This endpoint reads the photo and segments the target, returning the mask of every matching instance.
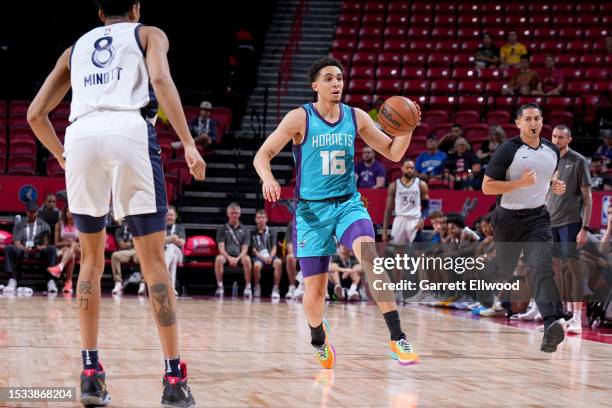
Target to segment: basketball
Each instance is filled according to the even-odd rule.
[[[392,96],[384,102],[379,111],[378,115],[378,119],[383,131],[394,137],[400,137],[407,136],[412,128],[414,128],[420,122],[420,108],[416,103],[407,98],[400,96]]]

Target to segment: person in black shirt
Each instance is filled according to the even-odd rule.
[[[450,177],[452,177],[454,181],[454,190],[462,190],[467,189],[467,183],[468,175],[472,168],[472,164],[479,163],[478,159],[470,149],[468,141],[465,138],[461,137],[455,140],[455,153],[449,154],[446,164]]]
[[[359,300],[360,296],[358,290],[361,279],[361,266],[359,262],[352,252],[346,246],[339,245],[337,254],[333,255],[330,265],[330,270],[329,279],[337,299]]]
[[[233,267],[237,267],[241,263],[244,273],[245,283],[244,296],[248,297],[252,296],[251,280],[252,270],[252,263],[250,257],[247,255],[250,242],[250,230],[240,223],[241,208],[238,203],[233,202],[228,205],[227,210],[228,223],[225,224],[218,229],[216,239],[219,252],[215,260],[215,273],[217,284],[216,296],[223,296],[224,292],[223,283],[224,266],[226,263]]]
[[[38,214],[38,218],[45,222],[49,225],[51,231],[55,231],[55,226],[58,222],[61,216],[61,212],[59,208],[57,208],[57,197],[51,193],[47,195],[43,204],[39,209]],[[53,233],[49,236],[49,244],[55,244],[55,237]]]
[[[482,39],[482,43],[476,51],[475,56],[475,62],[477,68],[482,68],[495,67],[499,62],[500,48],[493,44],[491,35],[485,32]]]
[[[487,276],[497,282],[504,282],[510,279],[516,268],[519,257],[523,251],[526,263],[533,273],[534,297],[544,321],[544,334],[540,350],[546,352],[554,352],[565,337],[564,328],[563,309],[555,282],[552,263],[553,241],[549,214],[545,206],[546,197],[550,188],[554,194],[565,194],[566,184],[558,178],[557,166],[560,156],[559,148],[540,136],[543,125],[542,110],[537,104],[529,103],[518,108],[516,124],[520,131],[520,135],[507,141],[498,148],[489,163],[482,185],[483,194],[498,195],[497,204],[492,221],[496,246],[497,276]]]

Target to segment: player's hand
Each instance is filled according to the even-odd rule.
[[[190,173],[195,179],[200,181],[205,179],[206,164],[196,147],[195,144],[185,146],[184,150],[185,154],[185,159],[189,168]]]
[[[265,200],[272,202],[276,202],[280,198],[281,192],[281,188],[278,182],[274,178],[270,181],[264,181],[262,185],[262,191]]]
[[[416,227],[418,231],[423,230],[424,226],[424,220],[422,219],[420,219]]]
[[[581,229],[578,233],[576,239],[577,247],[580,248],[584,247],[584,246],[587,242],[587,231],[583,229]]]
[[[386,243],[390,240],[389,239],[388,233],[384,232],[382,236],[382,242]]]
[[[527,187],[532,185],[536,183],[537,181],[537,176],[535,170],[530,170],[529,168],[525,168],[519,180],[519,183],[521,187]]]
[[[564,194],[566,190],[566,184],[564,181],[557,179],[553,179],[552,182],[551,187],[554,194],[560,195]]]
[[[62,169],[65,171],[65,166],[66,166],[65,162],[65,158],[63,156],[63,152],[62,154],[58,156],[54,156],[57,160]]]

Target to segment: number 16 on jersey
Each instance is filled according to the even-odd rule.
[[[322,175],[343,175],[346,171],[345,158],[344,157],[347,151],[341,150],[339,151],[321,151],[320,154],[322,161]]]

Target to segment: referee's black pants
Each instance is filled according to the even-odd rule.
[[[497,206],[492,218],[496,253],[497,275],[496,282],[508,281],[512,276],[515,270],[522,250],[526,266],[532,271],[533,280],[532,286],[536,303],[543,318],[552,317],[558,318],[564,314],[558,290],[555,283],[552,264],[553,246],[553,240],[550,222],[550,215],[544,206],[532,209],[510,210]]]

